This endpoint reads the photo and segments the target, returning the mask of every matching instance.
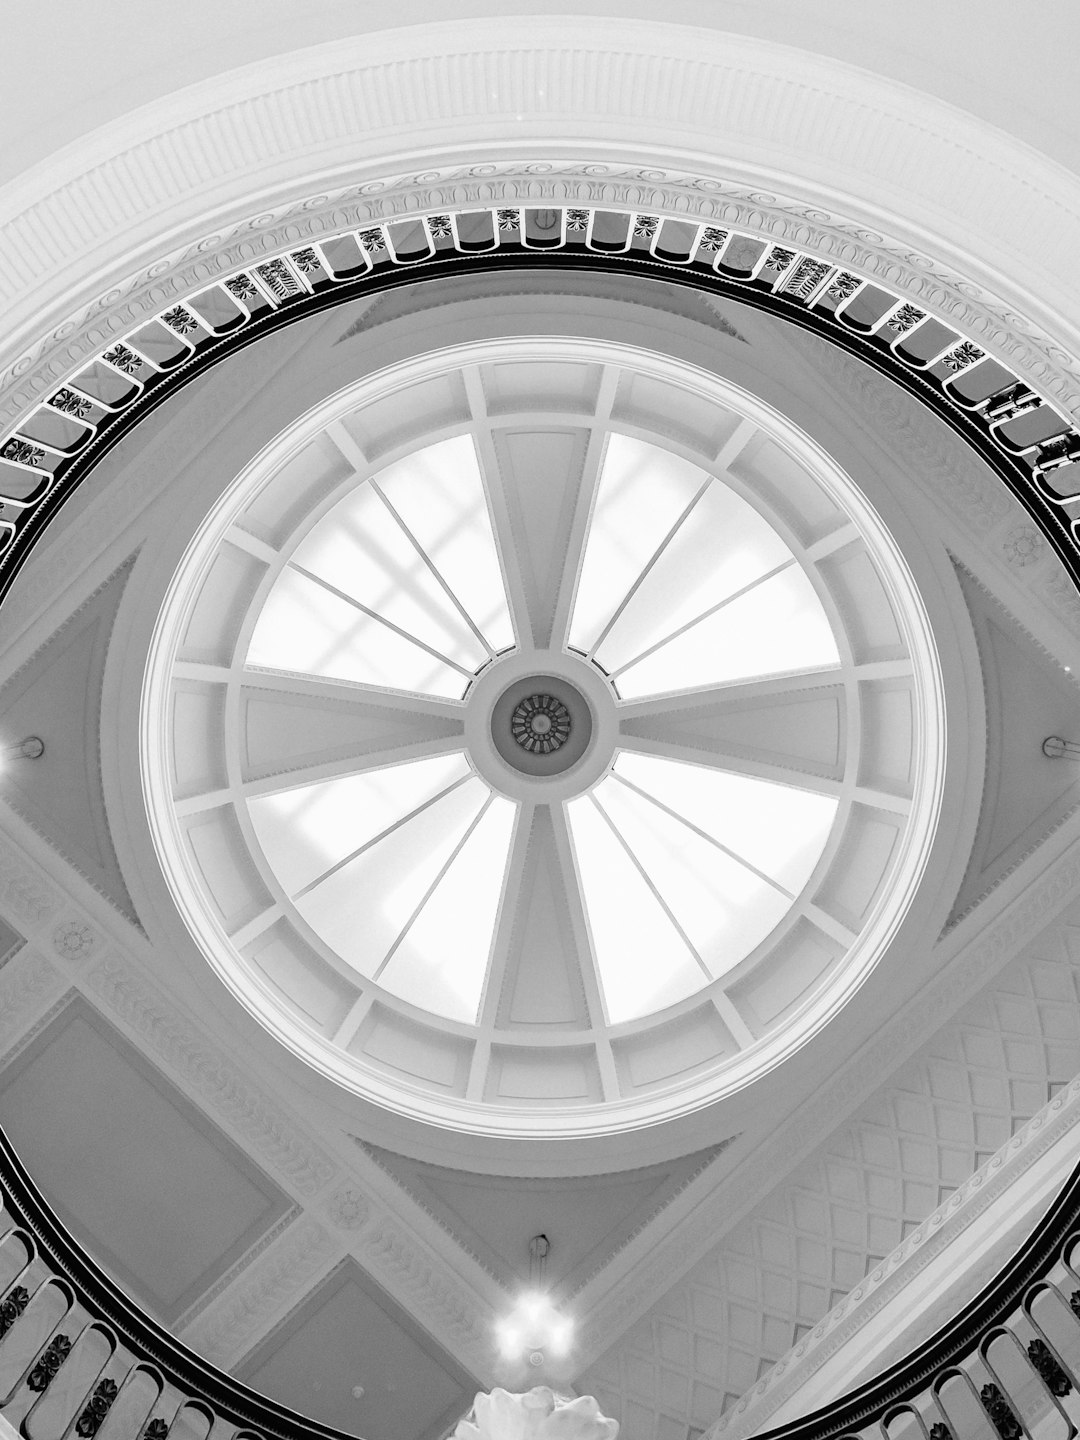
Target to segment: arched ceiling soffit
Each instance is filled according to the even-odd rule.
[[[760,41],[650,22],[621,27],[619,55],[612,55],[609,25],[563,17],[522,21],[507,48],[505,20],[384,32],[351,46],[319,47],[219,77],[117,121],[6,189],[0,222],[9,343],[0,359],[2,587],[66,495],[119,435],[167,393],[234,349],[306,312],[429,275],[535,266],[634,271],[733,295],[815,329],[887,370],[968,437],[1022,498],[1071,569],[1079,568],[1070,495],[1080,447],[1080,364],[1064,266],[1076,247],[1078,181],[1048,160],[942,102],[852,68]],[[487,212],[491,242],[469,249],[459,216]],[[584,125],[574,97],[589,93],[593,115]],[[605,249],[598,242],[605,225],[626,235]]]

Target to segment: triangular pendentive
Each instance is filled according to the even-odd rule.
[[[1080,766],[1073,761],[1048,759],[1042,752],[1042,741],[1052,735],[1080,741],[1080,684],[970,575],[959,565],[957,571],[976,634],[987,696],[986,785],[971,859],[950,917],[950,924],[983,897],[1029,852],[1037,846],[1080,804]]]
[[[545,1266],[544,1283],[563,1296],[574,1292],[606,1264],[638,1230],[661,1211],[698,1174],[730,1144],[730,1140],[670,1163],[609,1175],[566,1178],[503,1177],[475,1175],[417,1162],[370,1145],[362,1147],[453,1234],[459,1243],[506,1284],[516,1285],[529,1280],[529,1239],[544,1233],[552,1245]]]
[[[117,861],[108,826],[101,780],[100,741],[102,684],[107,645],[132,562],[115,572],[99,591],[70,618],[0,690],[0,738],[8,745],[34,734],[46,743],[41,760],[14,759],[5,766],[0,782],[0,795],[86,878],[134,922],[138,922]]]

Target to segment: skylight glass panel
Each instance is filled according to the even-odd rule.
[[[614,1025],[668,1006],[700,989],[708,980],[688,946],[592,799],[587,796],[571,801],[567,807],[584,901],[608,1018]]]
[[[839,652],[825,612],[811,582],[795,562],[786,569],[720,607],[613,676],[619,695],[628,698],[711,685],[738,679],[792,672],[839,663]]]
[[[328,946],[364,975],[373,976],[399,939],[490,794],[486,784],[472,776],[295,900],[298,911]]]
[[[287,893],[293,895],[332,866],[471,773],[464,754],[430,757],[377,770],[283,790],[275,794],[250,798],[248,808],[262,850]]]
[[[464,435],[426,448],[389,467],[376,477],[376,482],[493,651],[499,652],[514,645],[514,634],[483,485],[472,438]]]
[[[254,629],[247,657],[248,663],[390,688],[460,699],[470,678],[294,569],[286,568],[275,583]]]
[[[581,651],[589,651],[622,598],[627,594],[660,543],[707,481],[703,470],[656,446],[614,433],[608,440],[587,540],[570,630],[570,644]]]
[[[834,797],[718,769],[625,751],[617,756],[614,772],[651,795],[796,896],[803,889],[822,852],[835,819],[838,803]]]
[[[615,671],[646,649],[792,558],[789,548],[779,535],[748,503],[721,482],[714,480],[693,506],[652,566],[641,577],[616,621],[598,645],[596,657],[607,672]]]
[[[408,1002],[452,1019],[473,1023],[477,1017],[503,885],[516,808],[511,801],[493,796],[414,922],[408,928],[380,978],[386,988]]]
[[[346,496],[318,523],[292,556],[291,563],[323,580],[470,673],[479,668],[488,657],[485,648],[376,490],[365,483]]]
[[[596,798],[713,977],[730,970],[763,941],[790,908],[791,898],[705,838],[700,832],[611,776],[596,789]]]

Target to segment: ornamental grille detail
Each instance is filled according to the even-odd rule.
[[[685,240],[687,215],[672,216],[671,239],[656,254],[652,243],[669,220],[665,215],[578,204],[543,208],[546,226],[542,248],[529,244],[521,205],[492,205],[487,211],[493,233],[483,264],[496,268],[504,257],[527,254],[536,264],[571,263],[584,250],[605,256],[605,264],[678,279],[720,296],[745,297],[760,308],[802,306],[824,336],[863,350],[900,380],[919,371],[919,397],[971,440],[1011,486],[1080,585],[1080,427],[950,322],[848,268],[835,273],[829,261],[767,236],[702,221]],[[244,311],[225,337],[201,323],[190,299],[179,299],[157,318],[185,340],[188,353],[183,365],[150,363],[139,351],[136,337],[146,320],[80,363],[0,439],[0,595],[5,591],[29,547],[29,527],[61,479],[65,497],[89,472],[119,427],[125,427],[179,377],[188,378],[204,354],[218,359],[224,347],[246,343],[254,328],[275,324],[276,308],[289,301],[291,314],[299,316],[310,299],[323,306],[335,293],[344,301],[384,285],[398,265],[408,264],[413,275],[441,276],[463,259],[476,266],[475,248],[459,238],[453,212],[424,217],[428,232],[439,243],[421,258],[394,255],[385,229],[397,219],[318,237],[320,246],[346,240],[366,257],[362,268],[346,265],[332,274],[314,243],[283,250],[215,282],[202,277],[192,294],[217,290]],[[59,413],[84,422],[83,432],[61,450],[34,441],[33,417]],[[933,366],[894,342],[928,321],[946,333]],[[1044,437],[1029,441],[1008,432],[1009,422],[1032,411],[1047,422],[1026,432]],[[24,479],[27,469],[39,470],[50,481],[28,496]],[[134,379],[128,391],[119,393],[103,373],[104,367]],[[634,243],[613,247],[609,238],[620,223]],[[858,307],[869,286],[870,312]],[[730,266],[718,268],[720,252],[731,256]],[[485,207],[469,204],[470,222]]]
[[[534,694],[522,699],[513,710],[511,717],[511,729],[515,742],[529,753],[547,755],[560,749],[568,741],[572,727],[571,717],[566,705],[556,697],[548,694]]]
[[[88,1440],[97,1433],[118,1393],[118,1385],[113,1379],[106,1379],[99,1382],[94,1391],[93,1395],[80,1414],[75,1425],[75,1433],[84,1440]]]
[[[26,1382],[29,1389],[40,1392],[46,1390],[72,1350],[72,1343],[69,1337],[63,1334],[55,1336],[43,1352],[29,1374]]]

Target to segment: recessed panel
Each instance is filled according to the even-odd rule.
[[[292,1316],[266,1339],[240,1369],[238,1379],[305,1416],[349,1434],[388,1440],[437,1440],[470,1405],[477,1387],[451,1356],[437,1346],[392,1301],[351,1263],[347,1263]]]
[[[381,1005],[375,1005],[350,1046],[351,1051],[382,1068],[396,1073],[413,1082],[421,1082],[445,1092],[464,1095],[472,1049],[472,1043],[463,1037],[444,1034],[435,1028],[411,1021]]]
[[[288,1209],[288,1199],[241,1150],[87,1006],[76,1001],[59,1016],[4,1075],[0,1096],[0,1123],[52,1205],[96,1258],[166,1321],[179,1314]]]
[[[603,1098],[596,1058],[591,1048],[563,1049],[553,1047],[532,1049],[508,1046],[493,1047],[486,1092],[488,1099],[528,1105],[551,1105],[596,1102]]]

